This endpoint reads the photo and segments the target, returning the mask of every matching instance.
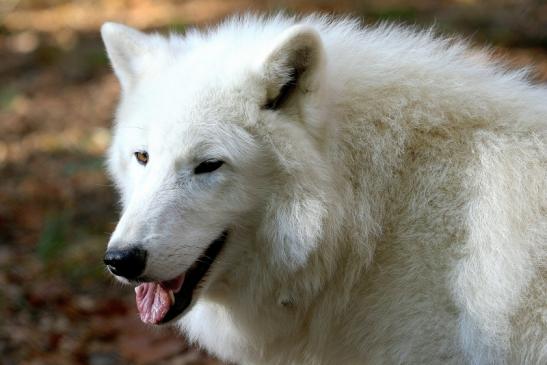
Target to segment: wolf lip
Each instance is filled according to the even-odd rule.
[[[146,323],[155,324],[162,324],[170,321],[184,312],[192,303],[193,293],[209,270],[213,262],[220,252],[227,238],[228,232],[224,231],[220,236],[211,243],[203,253],[186,272],[171,280],[159,282],[146,282],[141,284],[135,288],[137,306],[141,320]]]

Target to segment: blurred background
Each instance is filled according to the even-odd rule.
[[[504,60],[511,66],[536,65],[531,77],[540,82],[547,82],[547,0],[376,0],[298,1],[192,0],[178,1],[126,0],[75,1],[57,0],[0,0],[0,364],[79,364],[102,365],[125,364],[221,364],[188,345],[168,329],[151,329],[141,324],[136,313],[133,290],[115,284],[103,268],[102,258],[106,243],[117,217],[116,196],[103,168],[105,150],[109,142],[109,130],[120,87],[111,72],[99,35],[99,27],[104,21],[113,20],[147,30],[184,32],[188,27],[212,25],[227,14],[249,10],[268,11],[350,13],[369,24],[384,20],[427,26],[434,25],[443,34],[460,34],[478,47],[486,44],[494,46],[494,56]]]

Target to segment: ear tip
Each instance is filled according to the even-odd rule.
[[[312,38],[319,39],[321,38],[319,33],[317,29],[313,26],[308,24],[297,24],[289,28],[288,32],[292,35],[296,35],[298,34],[303,36]]]
[[[119,24],[112,22],[107,22],[103,23],[100,29],[101,36],[104,42],[106,43],[116,32],[119,28]]]
[[[115,33],[120,30],[124,26],[118,23],[112,22],[106,22],[102,24],[100,31],[102,36],[104,37],[112,34]]]
[[[314,48],[321,48],[322,41],[321,36],[318,30],[314,26],[306,24],[296,24],[287,29],[282,39],[281,43],[286,43],[289,39],[292,47],[305,46],[310,46]]]
[[[112,22],[108,21],[108,22],[103,23],[100,30],[101,36],[106,42],[108,39],[112,39],[119,35],[130,35],[134,36],[137,31],[132,28],[120,23]]]

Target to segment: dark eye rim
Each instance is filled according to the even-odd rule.
[[[145,165],[147,164],[149,160],[149,156],[147,151],[137,151],[133,153],[138,163],[144,166]]]
[[[194,169],[194,174],[201,174],[210,173],[218,169],[225,163],[223,160],[215,159],[208,159],[198,164]]]

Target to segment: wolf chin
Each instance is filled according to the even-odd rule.
[[[189,30],[185,35],[149,35],[119,24],[105,23],[101,34],[122,89],[107,166],[121,194],[123,212],[109,243],[105,260],[110,271],[124,282],[136,285],[137,304],[142,321],[154,324],[169,323],[181,329],[190,339],[221,359],[242,364],[547,364],[547,286],[546,282],[547,206],[547,89],[527,82],[527,71],[509,71],[491,60],[486,52],[472,50],[459,41],[393,25],[363,27],[356,21],[315,15],[304,17],[250,15],[232,18],[206,31]]]

